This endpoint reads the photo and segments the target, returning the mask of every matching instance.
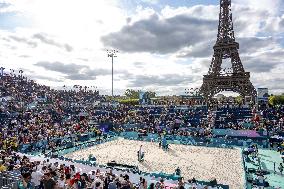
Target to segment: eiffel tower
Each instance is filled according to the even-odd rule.
[[[208,74],[203,76],[203,83],[200,89],[199,93],[208,101],[216,94],[223,91],[231,91],[239,93],[242,97],[249,96],[254,100],[256,96],[256,91],[254,87],[250,81],[250,72],[245,72],[245,71],[238,53],[239,45],[235,40],[232,17],[231,8],[231,0],[220,0],[220,5],[219,22],[217,39],[216,43],[213,48],[214,49],[214,53]],[[221,66],[224,59],[231,59],[232,68],[227,69],[222,69]]]

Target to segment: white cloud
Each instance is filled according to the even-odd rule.
[[[183,46],[165,55],[160,55],[161,49],[166,47],[154,45],[156,54],[149,53],[148,51],[128,53],[119,52],[114,61],[115,74],[115,90],[116,94],[123,91],[131,82],[127,77],[127,73],[116,73],[122,70],[126,70],[141,81],[132,81],[132,83],[137,82],[142,86],[143,81],[148,83],[143,88],[157,90],[159,94],[177,94],[190,86],[197,87],[201,85],[202,75],[207,73],[213,52],[212,48],[206,46],[213,46],[217,32],[219,7],[212,5],[207,6],[201,5],[190,7],[174,7],[166,6],[160,11],[146,7],[138,6],[135,11],[124,10],[119,7],[119,0],[105,0],[99,1],[85,0],[1,0],[11,5],[0,9],[2,13],[13,12],[26,18],[32,23],[26,27],[19,27],[12,31],[0,30],[0,46],[1,50],[0,61],[4,67],[16,69],[25,67],[25,74],[29,74],[43,84],[58,86],[79,84],[88,85],[96,85],[100,90],[110,92],[111,84],[111,76],[98,74],[93,80],[83,81],[66,79],[64,75],[34,65],[39,62],[61,62],[65,64],[74,64],[82,66],[88,66],[91,70],[98,69],[111,71],[111,60],[106,56],[105,48],[100,39],[110,33],[117,32],[126,26],[131,26],[137,22],[149,19],[154,15],[158,16],[156,26],[161,26],[160,22],[180,16],[185,16],[200,20],[206,20],[216,24],[209,32],[205,31],[199,39],[197,44],[190,46]],[[252,73],[252,82],[259,86],[263,85],[271,86],[275,92],[283,90],[284,86],[280,84],[274,85],[276,80],[283,81],[283,77],[279,75],[284,71],[281,67],[281,57],[278,53],[283,52],[283,48],[280,44],[281,40],[278,36],[283,34],[284,18],[279,12],[283,4],[281,0],[234,0],[233,11],[234,25],[236,32],[237,40],[241,42],[241,58],[248,69],[264,71],[256,68],[260,61],[267,68],[269,60],[269,56],[273,56],[273,68],[264,70],[267,73]],[[200,56],[180,58],[176,55],[189,52]],[[191,40],[192,30],[188,30],[188,37],[182,38],[185,43]],[[167,41],[181,40],[179,34]],[[150,85],[149,78],[155,78],[156,84]],[[176,76],[171,83],[165,76]],[[161,3],[157,0],[144,0],[150,3]],[[162,86],[164,80],[168,82],[169,86]],[[46,76],[53,77],[53,80],[39,76]],[[242,48],[249,48],[247,52],[242,52]],[[259,35],[264,35],[264,40],[260,40]],[[129,43],[131,39],[127,39],[124,43]],[[73,79],[82,75],[73,75]],[[142,36],[131,36],[137,39]],[[149,44],[154,41],[145,41]],[[185,24],[182,28],[189,26]],[[184,79],[188,79],[188,84]],[[180,80],[181,84],[177,85]]]
[[[233,3],[248,7],[250,9],[252,9],[256,11],[265,11],[270,12],[268,13],[272,15],[276,15],[278,14],[280,10],[283,5],[283,1],[281,0],[234,0]]]
[[[179,15],[189,15],[192,17],[198,18],[201,19],[209,19],[218,20],[219,10],[219,6],[211,5],[206,6],[202,5],[195,5],[197,6],[189,7],[179,7],[175,8],[175,7],[166,6],[161,10],[161,14],[164,18],[168,18],[173,17]]]

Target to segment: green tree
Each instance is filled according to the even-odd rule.
[[[139,91],[138,91],[131,89],[127,89],[125,92],[125,96],[130,99],[138,99],[139,97]]]
[[[124,94],[125,94],[126,97],[130,99],[139,99],[139,93],[142,91],[140,90],[127,89]],[[156,97],[156,93],[152,91],[146,91],[145,93],[147,94],[144,94],[148,96],[148,98],[152,98]]]
[[[155,98],[156,96],[156,92],[148,91],[146,93],[149,99],[150,98]]]
[[[268,101],[269,105],[274,106],[275,104],[275,96],[271,95],[270,97],[269,95]]]
[[[270,96],[269,97],[269,104],[273,106],[282,105],[284,105],[284,95],[272,95]]]

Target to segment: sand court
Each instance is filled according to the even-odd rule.
[[[141,171],[150,172],[156,172],[173,173],[177,167],[180,167],[182,176],[186,179],[191,179],[194,177],[198,180],[208,181],[215,177],[219,183],[228,185],[233,189],[242,189],[245,182],[244,177],[244,172],[242,162],[242,156],[239,149],[233,149],[213,148],[192,146],[175,144],[170,144],[170,151],[165,151],[159,148],[158,143],[154,143],[141,141],[128,140],[120,138],[116,140],[97,145],[96,146],[81,150],[65,155],[65,157],[76,159],[87,159],[91,154],[97,158],[97,164],[105,164],[113,160],[114,160],[118,163],[133,165],[137,165]],[[145,161],[141,163],[138,162],[137,157],[137,152],[139,149],[140,145],[143,145],[143,149],[145,153]]]

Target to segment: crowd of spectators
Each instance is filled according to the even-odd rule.
[[[12,153],[1,151],[0,156],[0,172],[11,172],[16,173],[20,175],[20,179],[17,183],[18,185],[18,189],[101,189],[132,188],[133,183],[129,181],[129,175],[117,175],[113,174],[111,170],[108,172],[102,173],[99,169],[95,170],[90,173],[81,173],[72,163],[71,165],[59,164],[58,162],[50,163],[48,159],[45,161],[36,161],[32,162],[28,157]]]
[[[211,138],[213,136],[212,129],[215,127],[226,129],[243,130],[247,129],[261,131],[266,134],[271,133],[275,134],[283,132],[284,107],[263,109],[259,114],[255,109],[227,108],[220,108],[215,118],[208,109],[203,107],[179,108],[172,105],[151,107],[145,106],[115,105],[101,105],[97,106],[96,102],[107,100],[96,91],[90,90],[89,88],[75,85],[72,89],[56,90],[44,85],[40,85],[35,82],[20,75],[9,74],[5,74],[1,76],[0,95],[0,145],[2,149],[8,150],[17,149],[19,145],[32,143],[43,140],[47,140],[48,144],[44,146],[51,150],[62,143],[53,142],[52,138],[73,137],[77,134],[92,133],[100,134],[101,130],[93,124],[100,125],[105,124],[112,130],[117,132],[129,130],[143,130],[149,133],[163,133],[168,134]]]
[[[86,122],[89,120],[79,118],[80,114],[88,112],[93,102],[101,97],[99,96],[97,91],[78,89],[70,90],[55,90],[44,85],[40,85],[33,81],[23,77],[14,75],[6,75],[1,76],[0,95],[0,147],[5,150],[17,149],[19,145],[36,142],[36,141],[45,140],[51,141],[50,139],[56,137],[69,136],[72,134],[91,132],[100,132]],[[55,144],[49,142],[48,147],[52,148]]]
[[[51,162],[47,159],[43,161],[33,161],[29,158],[21,154],[17,154],[16,152],[10,152],[0,151],[0,173],[19,175],[19,179],[15,180],[18,189],[165,189],[169,183],[166,184],[164,179],[148,181],[142,176],[136,181],[130,178],[129,173],[121,174],[116,174],[110,169],[107,171],[101,171],[100,169],[96,169],[89,172],[84,172],[73,164],[68,163]],[[176,189],[184,189],[186,184],[193,189],[197,189],[197,187],[206,189],[215,188],[208,186],[199,184],[194,177],[193,179],[186,181],[180,178],[176,184],[169,184]],[[212,181],[211,185],[217,185],[217,181]]]
[[[23,176],[22,185],[25,186],[29,183],[29,179],[33,174],[37,173],[43,177],[36,185],[42,184],[53,185],[58,184],[61,189],[63,185],[78,185],[78,183],[98,189],[103,188],[107,188],[108,184],[115,182],[118,188],[117,180],[124,180],[120,186],[133,184],[125,177],[115,176],[110,173],[103,175],[96,173],[97,177],[86,175],[71,174],[72,167],[69,172],[66,172],[65,165],[52,165],[35,162],[29,162],[28,158],[18,156],[11,151],[17,151],[19,146],[45,140],[49,141],[44,149],[53,149],[62,144],[56,143],[51,139],[66,137],[74,138],[74,136],[91,132],[99,135],[102,131],[92,123],[101,124],[108,124],[113,131],[118,132],[130,130],[142,130],[149,133],[160,133],[185,136],[206,137],[210,138],[214,136],[212,130],[216,121],[223,122],[219,127],[228,129],[243,130],[248,129],[260,131],[267,134],[274,135],[284,132],[283,124],[284,118],[284,107],[265,108],[258,112],[254,109],[250,110],[247,117],[239,119],[234,118],[236,111],[241,111],[237,108],[229,108],[223,109],[222,116],[217,116],[216,120],[211,112],[205,108],[177,108],[173,105],[169,105],[153,107],[147,106],[113,105],[97,105],[96,102],[101,102],[106,101],[106,98],[100,95],[97,90],[92,90],[87,87],[74,85],[72,89],[56,90],[44,85],[37,84],[36,82],[20,75],[9,74],[5,74],[0,77],[0,149],[5,151],[1,151],[0,171],[10,170],[17,171]],[[101,186],[93,182],[101,178]],[[236,120],[235,122],[225,120]],[[196,128],[191,130],[187,128]],[[44,182],[48,179],[48,183]]]
[[[16,150],[20,145],[33,143],[47,139],[48,143],[44,148],[51,149],[61,144],[54,143],[51,139],[56,138],[72,136],[92,132],[99,134],[101,131],[90,122],[92,121],[101,124],[109,124],[114,131],[120,131],[128,129],[123,127],[126,124],[134,124],[146,127],[148,132],[168,132],[173,134],[202,136],[211,135],[210,131],[211,125],[207,123],[207,109],[191,110],[177,110],[170,106],[162,107],[153,110],[152,108],[137,108],[133,106],[119,105],[115,107],[110,105],[105,105],[98,107],[93,104],[97,101],[105,101],[104,97],[99,95],[97,91],[88,90],[88,88],[75,86],[72,90],[56,90],[44,85],[40,85],[33,81],[19,75],[8,74],[1,76],[0,95],[0,115],[1,119],[0,136],[0,145],[3,150]],[[192,126],[200,128],[201,132],[188,132],[178,128],[189,127]]]
[[[169,134],[174,134],[190,136],[190,135],[199,136],[206,136],[210,134],[210,130],[211,126],[208,120],[208,114],[207,109],[182,109],[174,108],[174,106],[158,107],[128,107],[126,106],[114,107],[108,106],[110,107],[104,107],[92,117],[98,123],[110,123],[115,130],[122,131],[127,130],[129,124],[130,125],[137,129],[141,128],[145,129],[150,133],[159,133],[166,132]],[[201,132],[187,132],[185,128],[191,128],[190,127],[201,128],[204,130]]]

